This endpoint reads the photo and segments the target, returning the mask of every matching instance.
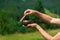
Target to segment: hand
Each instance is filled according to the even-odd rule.
[[[30,14],[34,14],[36,11],[31,9],[27,9],[24,13],[25,16],[26,14],[26,16]]]
[[[32,24],[28,24],[27,27],[37,27],[39,25],[35,23]]]
[[[24,15],[20,20],[21,23],[25,17],[30,14],[34,14],[35,12],[35,10],[27,9],[24,13]]]

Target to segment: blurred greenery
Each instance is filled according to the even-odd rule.
[[[1,36],[0,34],[0,40],[45,40],[40,34],[39,32],[34,32],[32,33],[25,33],[27,34],[18,33],[7,35]],[[57,30],[44,30],[48,32],[46,33],[48,33],[53,36],[58,32],[59,32],[60,29],[55,29]]]
[[[25,33],[29,32],[33,32],[37,31],[33,28],[27,28],[22,26],[23,24],[19,22],[20,18],[22,17],[25,10],[28,9],[33,9],[41,12],[49,15],[53,17],[57,17],[60,18],[59,13],[56,15],[56,13],[51,12],[51,11],[44,7],[42,2],[40,1],[42,0],[0,0],[0,34],[4,35],[13,33],[18,32]],[[60,28],[55,26],[57,25],[54,25],[46,23],[45,22],[34,15],[30,15],[26,17],[26,19],[31,20],[31,21],[40,25],[45,29],[55,29]],[[32,4],[32,2],[33,2],[33,3]],[[52,9],[52,8],[51,7],[51,9]],[[52,26],[53,26],[53,27],[52,28]]]

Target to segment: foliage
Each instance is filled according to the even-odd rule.
[[[0,0],[0,34],[5,35],[3,34],[8,34],[18,32],[26,33],[29,32],[29,33],[32,32],[37,31],[33,28],[27,28],[21,25],[23,25],[23,24],[19,22],[20,18],[22,17],[25,10],[29,8],[32,9],[42,12],[49,15],[53,17],[60,17],[60,16],[55,14],[56,13],[53,13],[48,10],[44,8],[40,0]],[[43,22],[43,20],[42,20],[37,17],[33,15],[30,15],[25,18],[29,20],[30,20],[34,23],[36,23],[42,26],[44,29],[48,29],[49,28],[50,29],[54,28],[54,29],[58,28],[54,25]],[[35,3],[32,3],[33,2]],[[48,26],[49,26],[49,27],[48,28]],[[53,27],[52,28],[52,26],[53,26]]]
[[[25,33],[27,34],[18,33],[7,35],[1,36],[0,34],[0,40],[45,40],[41,35],[39,32],[34,32],[32,33]],[[57,34],[56,33],[60,31],[60,29],[55,29],[57,30],[47,30],[46,32],[53,36]]]
[[[14,33],[15,32],[16,22],[15,20],[6,13],[4,12],[0,12],[0,34],[4,35],[5,34]]]

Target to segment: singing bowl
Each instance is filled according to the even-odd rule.
[[[33,23],[29,20],[23,20],[22,23],[24,26],[28,26],[26,25],[31,24]]]

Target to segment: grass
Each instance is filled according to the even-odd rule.
[[[0,36],[0,40],[43,40],[42,36],[39,36],[41,35],[37,32],[33,33],[31,33],[23,34],[19,33],[7,35],[4,36]]]
[[[32,33],[25,33],[27,34],[17,33],[8,35],[2,36],[0,34],[0,40],[43,40],[45,39],[41,36],[39,32],[36,32]],[[48,33],[53,36],[58,32],[59,32],[59,29],[55,29],[57,30],[47,30]]]

